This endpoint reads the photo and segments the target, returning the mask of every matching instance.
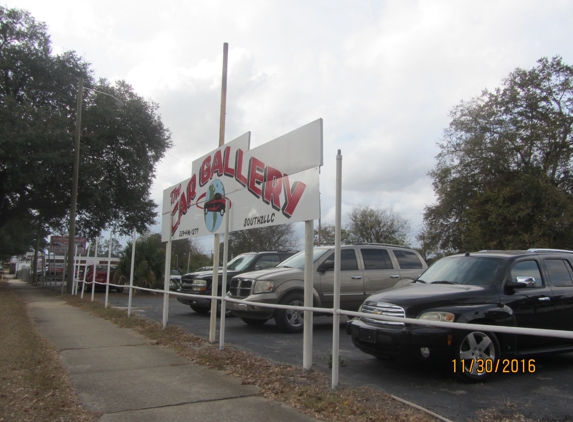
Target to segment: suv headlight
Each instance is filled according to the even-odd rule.
[[[274,283],[273,281],[260,280],[256,280],[254,285],[253,288],[253,294],[272,292],[273,291]]]
[[[193,291],[203,292],[207,290],[207,280],[199,279],[193,279],[193,282],[191,286]]]
[[[426,320],[431,321],[450,322],[454,322],[455,318],[455,314],[448,312],[434,311],[430,311],[432,312],[426,312],[418,316],[418,319]]]

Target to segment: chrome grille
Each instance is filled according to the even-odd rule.
[[[252,279],[232,278],[229,291],[232,297],[245,298],[251,295],[251,289],[254,282]]]
[[[362,313],[367,313],[399,318],[405,318],[405,310],[401,307],[390,303],[380,302],[376,302],[368,301],[363,304],[362,309]],[[384,321],[370,318],[366,317],[361,318],[366,322],[374,324],[381,325],[403,326],[406,324],[397,322],[389,321]]]
[[[191,286],[193,283],[193,276],[191,275],[185,275],[181,277],[180,282],[182,286]]]

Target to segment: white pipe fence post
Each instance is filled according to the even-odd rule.
[[[112,232],[110,232],[108,248],[108,256],[107,269],[106,286],[105,299],[105,303],[104,307],[106,308],[108,307],[109,285],[110,280],[111,264],[111,260],[112,238]]]
[[[99,238],[99,234],[96,238],[94,253],[94,266],[92,275],[91,292],[91,302],[95,301],[94,300],[95,290],[95,281],[98,262],[97,258],[98,252]]]
[[[224,350],[225,325],[225,321],[226,303],[225,297],[227,288],[227,265],[228,251],[229,229],[229,222],[230,218],[231,206],[230,200],[226,199],[226,207],[227,211],[225,215],[225,229],[224,238],[223,261],[222,287],[221,292],[221,302],[220,333],[219,350]]]
[[[333,326],[332,364],[332,389],[337,389],[339,378],[339,353],[340,319],[340,278],[341,256],[341,187],[342,157],[341,152],[339,149],[336,158],[336,188],[335,211],[335,257],[334,280]]]
[[[213,268],[211,294],[214,297],[218,295],[218,276],[219,251],[220,235],[215,233],[214,238]],[[216,343],[216,322],[218,302],[217,298],[213,298],[211,301],[210,326],[209,337],[209,343]]]
[[[87,271],[88,267],[88,259],[91,246],[92,245],[89,245],[87,250],[85,263],[83,275],[83,280],[81,292],[81,299],[83,299],[84,295],[86,280]]]
[[[170,219],[169,236],[166,247],[165,273],[164,278],[164,287],[163,310],[162,326],[164,330],[167,325],[168,320],[169,306],[169,284],[170,276],[171,268],[170,270],[171,261],[172,239],[173,215],[174,214],[170,213]]]
[[[128,303],[128,317],[132,316],[131,315],[131,311],[133,292],[134,270],[135,259],[136,237],[136,229],[133,230],[132,251],[131,257],[130,278],[129,296]]]
[[[313,307],[313,278],[314,274],[313,267],[313,246],[314,224],[315,223],[311,220],[305,222],[305,258],[304,281],[304,307]],[[313,337],[313,312],[305,310],[304,312],[303,329],[303,369],[307,371],[312,370],[312,363],[313,345],[312,341]]]

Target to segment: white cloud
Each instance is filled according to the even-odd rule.
[[[218,146],[222,57],[223,42],[229,42],[229,62],[226,141],[251,130],[253,148],[318,118],[324,118],[324,167],[321,172],[322,211],[324,221],[333,221],[334,173],[336,151],[341,149],[344,159],[343,199],[346,211],[354,205],[388,206],[420,226],[424,207],[435,200],[427,173],[434,165],[438,142],[449,122],[448,113],[459,102],[479,95],[484,88],[493,89],[516,67],[532,68],[540,57],[560,54],[566,62],[573,63],[573,4],[568,0],[469,0],[333,1],[249,0],[240,2],[176,0],[163,4],[146,0],[136,1],[7,0],[7,6],[23,8],[48,25],[55,51],[75,50],[92,64],[98,78],[125,79],[138,93],[159,103],[163,123],[172,131],[174,146],[158,165],[152,198],[160,203],[162,189],[188,177],[192,161]]]

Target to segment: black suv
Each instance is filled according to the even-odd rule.
[[[483,251],[450,256],[437,261],[410,285],[370,296],[361,307],[362,313],[426,320],[497,326],[506,326],[573,331],[573,251],[531,249],[526,251]],[[362,351],[380,358],[405,356],[427,358],[437,355],[450,357],[453,372],[466,381],[480,381],[497,372],[503,372],[503,365],[519,366],[519,370],[531,372],[531,368],[523,356],[538,354],[573,351],[573,340],[553,337],[496,333],[483,330],[441,328],[385,321],[364,317],[350,320],[346,329],[356,347]]]
[[[252,252],[239,255],[227,263],[227,285],[229,289],[231,278],[245,272],[265,269],[275,267],[284,260],[295,254],[297,251],[267,251],[263,252]],[[206,295],[211,295],[211,291],[213,275],[213,270],[208,270],[185,274],[181,277],[177,291],[183,293]],[[190,306],[192,310],[198,313],[209,313],[211,306],[211,299],[184,297],[178,296],[177,300],[182,303]],[[221,294],[222,284],[222,273],[223,269],[220,267],[218,273],[218,278],[219,282],[218,293]]]

